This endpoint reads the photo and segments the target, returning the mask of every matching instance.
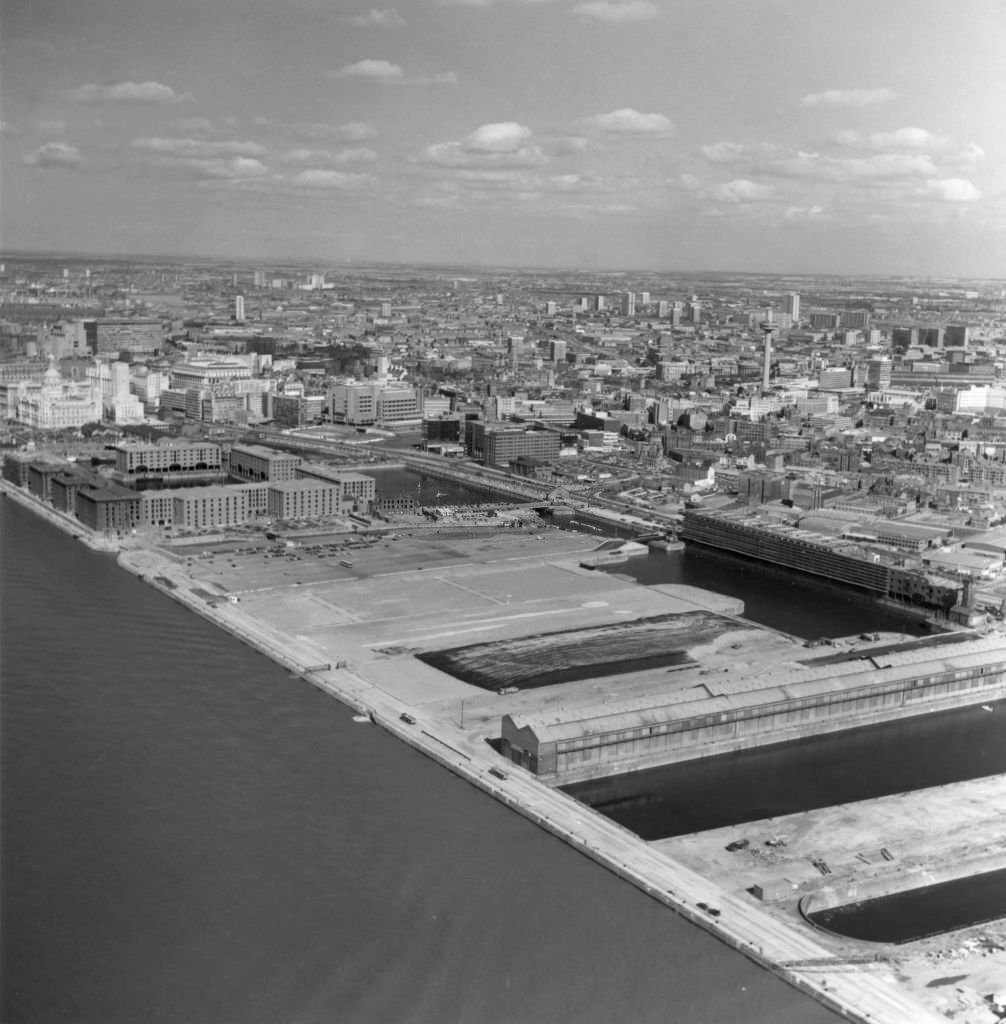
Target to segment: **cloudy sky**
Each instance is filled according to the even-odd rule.
[[[235,256],[250,259],[387,260],[524,265],[1004,276],[1006,261],[1006,6],[1001,0],[575,0],[386,0],[208,0],[4,0],[2,22],[1,245],[6,249]]]

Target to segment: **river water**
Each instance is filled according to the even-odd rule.
[[[920,616],[882,603],[867,593],[724,552],[689,544],[684,551],[664,552],[658,550],[609,567],[605,571],[627,575],[644,584],[683,583],[740,598],[745,602],[745,617],[762,624],[805,639],[854,635],[864,631],[889,631],[920,635]]]
[[[631,1022],[821,1024],[837,1017],[374,726],[355,724],[345,708],[12,503],[0,499],[0,648],[1,652],[3,1024],[138,1024],[397,1024],[401,1022]]]
[[[1006,914],[1006,869],[1000,869],[836,907],[827,908],[810,914],[809,919],[814,923],[837,934],[865,941],[891,943],[904,943],[1000,918]]]
[[[972,706],[823,735],[578,783],[564,788],[571,794],[649,841],[983,777],[1006,773],[1006,701],[990,705]]]

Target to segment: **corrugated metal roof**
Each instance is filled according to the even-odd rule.
[[[792,663],[786,667],[743,672],[706,672],[695,677],[693,686],[661,691],[626,700],[615,699],[587,705],[572,698],[569,704],[541,711],[510,715],[516,727],[533,729],[540,741],[553,741],[659,725],[699,716],[885,684],[918,676],[923,666],[926,674],[973,669],[1006,661],[1006,637],[979,638],[946,648],[933,646],[878,656],[879,669],[867,658],[811,668]]]

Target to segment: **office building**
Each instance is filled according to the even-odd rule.
[[[891,384],[892,363],[889,358],[873,359],[867,363],[866,385],[868,390],[885,390],[890,388]]]
[[[852,370],[847,367],[831,367],[820,370],[818,387],[822,390],[837,390],[850,387],[852,383]]]
[[[838,313],[819,311],[810,313],[809,320],[811,329],[815,330],[832,331],[838,329],[840,318]]]
[[[251,378],[251,368],[248,359],[225,358],[213,359],[196,359],[174,365],[170,371],[171,389],[185,391],[190,389],[201,390],[223,390],[224,386],[230,383]]]
[[[481,421],[467,421],[466,426],[466,449],[471,456],[483,461],[485,465],[507,466],[512,461],[522,456],[547,461],[555,460],[559,455],[560,438],[558,433],[550,430],[527,429],[521,426],[513,425],[488,424]]]
[[[932,325],[918,328],[918,342],[920,346],[939,349],[944,347],[945,333],[945,328],[942,326]]]
[[[333,422],[362,426],[378,423],[389,423],[423,419],[423,394],[421,390],[397,385],[355,383],[333,385],[329,390],[330,414]]]
[[[189,442],[180,439],[154,444],[144,443],[115,445],[117,472],[133,475],[149,473],[209,472],[220,471],[222,467],[222,456],[220,446],[209,442]]]
[[[75,497],[75,515],[84,525],[97,532],[122,533],[130,532],[142,523],[140,496],[135,492],[113,483],[107,483],[100,487],[84,486],[78,488]]]
[[[376,479],[366,474],[343,470],[328,465],[313,463],[303,463],[297,470],[297,479],[308,479],[336,485],[340,488],[343,511],[350,511],[366,514],[370,512],[376,497]]]
[[[173,507],[174,491],[168,490],[148,490],[140,493],[140,515],[141,523],[146,526],[168,526],[173,524]]]
[[[917,347],[919,343],[919,332],[917,327],[896,327],[892,329],[891,336],[892,348],[897,351],[904,352],[911,348]]]
[[[267,481],[271,482],[295,480],[297,468],[303,463],[301,457],[282,451],[256,445],[233,445],[228,455],[228,471],[232,477],[249,482]]]
[[[268,485],[268,513],[271,518],[282,520],[309,519],[341,515],[343,511],[341,483],[331,483],[317,479],[298,479]]]
[[[36,337],[38,355],[50,356],[57,360],[74,356],[92,356],[97,350],[96,330],[98,326],[94,320],[61,320],[53,324],[40,327]]]
[[[139,354],[153,354],[159,352],[164,342],[164,330],[160,319],[122,318],[100,318],[92,322],[95,341],[93,351],[98,354],[117,355],[127,351],[133,357]],[[92,330],[85,321],[85,331]]]
[[[234,304],[234,320],[240,323],[245,321],[245,303],[244,296],[239,295],[235,297]]]
[[[161,392],[168,386],[168,374],[146,367],[141,367],[133,375],[131,385],[132,390],[148,412],[156,412],[159,406]]]
[[[849,330],[868,330],[870,321],[870,311],[865,309],[859,309],[855,310],[843,310],[840,315],[839,326],[844,329]]]
[[[799,322],[800,316],[800,295],[794,292],[790,292],[784,297],[783,304],[783,311],[791,317],[791,322],[795,324]]]
[[[172,514],[174,526],[191,529],[209,529],[242,525],[253,517],[253,492],[260,496],[265,493],[268,484],[253,484],[240,486],[217,485],[202,487],[180,489],[172,492]]]

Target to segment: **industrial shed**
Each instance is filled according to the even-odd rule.
[[[765,667],[742,674],[696,669],[693,680],[675,690],[627,701],[578,706],[574,701],[554,710],[504,715],[500,738],[503,755],[549,781],[563,784],[636,768],[693,759],[752,746],[778,742],[1006,697],[1006,638],[971,639],[945,646],[921,640],[914,646],[863,651],[853,657],[817,665],[801,663]]]

